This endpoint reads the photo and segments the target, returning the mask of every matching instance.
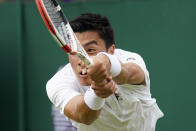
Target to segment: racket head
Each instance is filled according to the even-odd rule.
[[[64,29],[62,29],[66,27],[64,26],[68,26],[65,28],[69,28],[68,22],[65,16],[61,10],[61,8],[55,0],[36,0],[36,2],[38,9],[45,24],[48,29],[52,35],[58,43],[61,48],[67,53],[76,54],[76,49],[77,51],[76,45],[72,45],[74,44],[70,42],[69,34],[65,35],[63,32]]]
[[[54,0],[36,0],[36,3],[39,11],[48,29],[52,35],[56,40],[59,45],[65,52],[70,54],[73,55],[77,55],[87,66],[88,67],[92,66],[93,64],[92,60],[89,57],[85,50],[84,50],[72,29],[67,19],[61,9],[60,5]]]

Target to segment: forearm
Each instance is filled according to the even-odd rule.
[[[119,84],[145,84],[145,76],[143,71],[139,66],[134,63],[121,63],[121,70],[120,74],[116,77],[113,78],[114,81]]]
[[[90,124],[95,120],[97,119],[100,113],[101,109],[99,110],[93,110],[89,108],[86,104],[84,100],[84,96],[83,95],[80,95],[76,96],[69,101],[66,106],[64,110],[64,114],[73,120],[74,120],[81,123],[86,124]]]
[[[136,64],[131,62],[125,63],[120,62],[116,57],[110,54],[104,53],[106,52],[102,52],[98,55],[102,56],[105,61],[104,63],[106,66],[107,72],[110,72],[111,76],[115,79],[112,79],[118,84],[145,84],[145,76],[143,70]]]

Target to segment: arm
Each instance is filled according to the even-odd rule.
[[[121,63],[121,67],[122,67],[120,74],[114,78],[113,78],[116,83],[121,84],[145,84],[145,75],[143,71],[137,64],[129,62],[130,63]]]
[[[102,98],[106,98],[112,94],[116,91],[115,82],[119,84],[123,84],[127,83],[134,84],[143,84],[145,80],[145,76],[143,70],[136,64],[132,62],[124,63],[120,63],[121,65],[121,69],[120,74],[113,78],[109,75],[110,67],[111,69],[111,64],[109,58],[105,55],[100,54],[102,55],[96,56],[93,58],[94,64],[94,66],[87,70],[89,77],[93,80],[92,83],[92,88],[96,94],[98,96]],[[67,116],[76,121],[86,124],[90,124],[95,120],[97,119],[100,113],[101,109],[99,110],[93,110],[87,106],[84,100],[84,96],[82,95],[78,95],[69,101],[65,108],[64,112]]]
[[[65,68],[58,72],[48,81],[46,86],[47,94],[51,102],[55,105],[57,109],[59,109],[61,113],[66,115],[68,117],[78,122],[80,122],[84,124],[91,124],[98,116],[101,110],[93,110],[89,108],[86,104],[84,100],[84,95],[83,95],[80,93],[79,93],[77,85],[74,80],[71,73],[69,71],[68,65],[67,68]]]
[[[85,104],[84,97],[83,95],[80,95],[76,96],[69,101],[66,106],[64,110],[64,114],[70,118],[78,122],[89,125],[90,124],[95,120],[97,119],[100,113],[101,109],[99,110],[93,110],[91,109]]]
[[[105,62],[104,62],[106,65],[108,72],[111,72],[115,70],[119,70],[119,73],[116,73],[119,75],[114,76],[113,79],[116,83],[121,84],[145,84],[145,76],[144,72],[139,65],[135,64],[135,63],[130,61],[130,62],[123,63],[119,61],[116,57],[117,56],[112,56],[114,55],[103,53],[105,54],[101,54],[97,57],[101,56],[105,56],[106,57],[102,57],[102,60],[107,62]],[[119,62],[119,66],[115,66],[118,65]],[[121,69],[119,67],[120,65]],[[112,60],[115,59],[117,60]],[[106,61],[110,61],[108,62]],[[114,67],[111,67],[112,66]]]
[[[97,86],[95,82],[92,82],[92,86],[91,84],[92,89],[90,91],[89,90],[84,94],[86,95],[78,95],[74,97],[69,101],[65,107],[64,112],[65,115],[74,120],[81,123],[89,125],[90,124],[95,120],[97,119],[105,102],[105,98],[109,96],[115,92],[116,88],[113,80],[111,79],[113,78],[108,78],[107,81],[103,81],[99,83],[98,84]],[[90,92],[91,95],[89,97],[89,92]],[[92,94],[93,92],[93,96]],[[93,105],[95,106],[92,106]]]
[[[114,85],[114,81],[112,81],[112,78],[108,77],[107,70],[108,67],[105,66],[105,64],[102,64],[106,61],[101,61],[99,60],[103,58],[100,55],[100,59],[93,59],[94,63],[93,67],[89,68],[87,72],[92,81],[91,86],[92,88],[90,93],[94,93],[94,96],[87,96],[89,93],[89,91],[86,92],[85,95],[78,95],[72,98],[66,105],[64,109],[64,114],[70,118],[78,122],[89,125],[90,124],[95,120],[97,119],[101,111],[102,106],[101,106],[97,108],[93,108],[93,103],[95,103],[95,105],[99,105],[100,101],[104,100],[105,103],[105,98],[112,94],[116,89]],[[103,101],[101,105],[104,105]],[[90,104],[89,106],[89,102],[90,100]]]

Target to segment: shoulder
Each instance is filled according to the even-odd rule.
[[[115,54],[118,58],[119,59],[123,62],[127,62],[142,61],[143,63],[143,58],[141,57],[142,56],[137,53],[129,51],[127,51],[120,49],[115,49],[115,51],[114,56]]]
[[[75,96],[81,94],[80,91],[79,87],[78,89],[78,84],[76,79],[74,75],[73,76],[72,68],[70,64],[67,64],[59,69],[57,73],[49,80],[48,81],[46,85],[46,90],[48,97],[53,104],[55,104],[55,105],[61,112],[62,113],[64,112],[64,108],[68,101],[74,97]]]
[[[75,80],[75,78],[73,74],[74,74],[72,68],[70,64],[66,64],[66,65],[59,68],[59,69],[53,77],[48,80],[47,85],[46,87],[49,88],[52,84],[52,86],[55,85],[62,83],[65,83],[66,80],[68,82],[66,82],[67,84],[71,81]]]
[[[127,51],[120,49],[115,49],[115,51],[114,55],[117,56],[118,59],[123,63],[130,63],[128,62],[134,63],[140,67],[143,71],[145,75],[146,84],[147,83],[149,83],[149,73],[146,67],[146,65],[143,59],[138,53]]]
[[[115,51],[114,55],[120,56],[124,57],[122,56],[128,56],[126,55],[132,56],[136,56],[134,57],[140,56],[141,57],[139,54],[134,52],[121,49],[115,49]]]
[[[71,72],[72,70],[71,64],[69,63],[67,64],[58,68],[60,69],[57,71],[67,72]]]
[[[52,78],[56,76],[60,76],[59,75],[62,77],[63,76],[75,77],[74,76],[73,70],[70,63],[67,64],[63,66],[59,67],[58,71],[56,73]]]

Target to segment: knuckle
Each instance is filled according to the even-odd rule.
[[[91,86],[92,89],[95,90],[97,89],[96,86]]]
[[[113,92],[112,88],[111,90],[110,88],[109,93],[112,94]]]
[[[88,75],[92,75],[92,69],[88,69],[87,72]]]
[[[97,90],[94,90],[95,94],[98,95],[101,93]]]
[[[100,82],[96,84],[98,87],[103,87],[103,84]]]
[[[100,71],[103,72],[107,71],[106,70],[104,66],[102,64],[100,67]]]
[[[108,94],[112,94],[113,92],[111,86],[106,86],[105,88],[105,92]]]
[[[106,78],[107,76],[106,72],[105,71],[102,75],[102,77]]]
[[[101,93],[97,93],[95,94],[99,97],[102,97],[102,94]]]
[[[96,63],[97,66],[101,66],[102,65],[101,61],[97,60]]]
[[[107,98],[108,96],[109,95],[104,95],[100,98]]]
[[[114,86],[113,89],[113,93],[118,89]]]

